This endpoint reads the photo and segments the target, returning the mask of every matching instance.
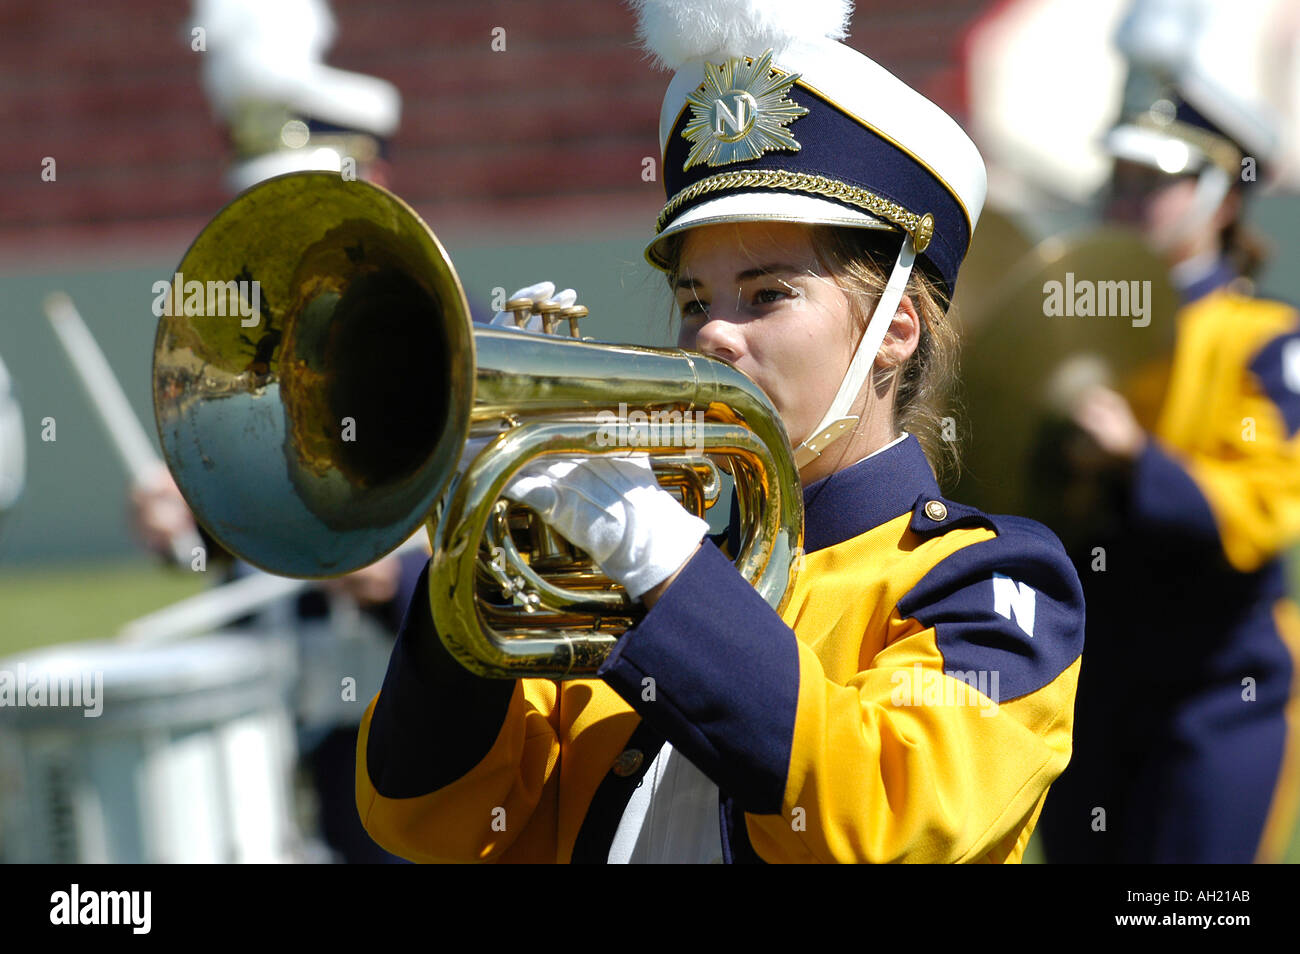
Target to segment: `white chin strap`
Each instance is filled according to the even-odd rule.
[[[827,446],[846,433],[860,418],[847,414],[872,371],[874,361],[904,293],[912,270],[916,253],[911,235],[905,235],[901,249],[885,288],[872,313],[865,333],[853,357],[831,405],[818,425],[794,451],[796,466],[802,469],[820,456]]]
[[[1231,189],[1231,181],[1227,172],[1217,165],[1209,164],[1200,173],[1197,179],[1196,190],[1190,203],[1179,220],[1171,226],[1163,243],[1165,252],[1176,246],[1185,239],[1198,233],[1212,218]]]

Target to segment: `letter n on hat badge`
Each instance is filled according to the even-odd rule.
[[[720,65],[705,63],[705,82],[686,98],[692,109],[692,117],[682,130],[683,136],[693,144],[683,170],[702,163],[712,167],[756,159],[765,152],[782,149],[797,151],[802,147],[784,126],[808,113],[807,109],[785,98],[800,74],[775,74],[771,66],[772,51],[768,50],[756,62],[747,57],[731,57]]]

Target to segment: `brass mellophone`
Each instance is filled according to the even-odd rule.
[[[154,354],[154,404],[167,464],[200,523],[233,554],[271,573],[306,578],[338,576],[375,562],[427,522],[432,548],[428,591],[436,628],[452,655],[484,677],[588,678],[643,609],[528,510],[501,497],[502,489],[522,466],[541,455],[583,456],[647,450],[658,478],[698,514],[717,496],[717,460],[734,477],[742,528],[735,565],[771,606],[782,607],[802,546],[802,495],[785,428],[769,400],[747,376],[721,361],[688,351],[624,346],[474,325],[460,282],[438,239],[411,209],[383,188],[326,172],[285,175],[254,186],[227,205],[192,243],[165,298]],[[702,411],[697,437],[708,457],[687,454],[653,429],[609,418],[621,406],[685,421]],[[511,308],[537,308],[549,320],[569,318],[575,334],[581,311],[512,300]]]

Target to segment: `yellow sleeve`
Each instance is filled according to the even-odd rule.
[[[780,815],[747,815],[749,835],[756,852],[768,862],[950,863],[1019,858],[1051,782],[1063,771],[1069,760],[1078,659],[1046,686],[1021,699],[998,703],[979,691],[979,673],[972,682],[947,675],[932,629],[926,628],[892,644],[848,687],[819,680],[819,663],[810,649],[800,646],[801,665],[808,688],[801,696],[787,790]]]
[[[755,850],[766,860],[796,860],[937,863],[1019,860],[1051,782],[1064,770],[1069,758],[1083,625],[1082,597],[1076,574],[1054,536],[1028,519],[997,517],[998,537],[961,548],[933,568],[898,604],[891,615],[889,643],[844,687],[825,680],[814,652],[800,645],[800,699],[789,773],[780,817],[750,816],[747,823]]]
[[[499,860],[508,853],[521,860],[554,860],[554,847],[546,843],[550,826],[531,825],[534,814],[555,792],[559,747],[555,725],[557,685],[550,680],[487,680],[467,672],[446,652],[433,629],[426,594],[426,577],[422,577],[394,650],[382,690],[370,704],[361,723],[357,753],[356,796],[359,815],[369,835],[386,850],[414,861],[466,862]]]
[[[1211,437],[1187,451],[1157,439],[1150,440],[1135,466],[1132,504],[1136,521],[1161,531],[1215,543],[1229,564],[1240,572],[1254,571],[1300,539],[1300,335],[1291,333],[1274,338],[1257,351],[1235,379],[1235,391],[1211,402],[1218,412],[1198,426],[1208,428]]]
[[[742,807],[752,847],[765,862],[937,862],[1018,857],[1049,785],[1069,760],[1074,694],[1083,630],[1082,596],[1077,577],[1054,535],[1030,521],[998,517],[998,537],[965,546],[938,563],[896,606],[888,646],[844,684],[827,678],[815,648],[804,644],[717,552],[706,545],[607,664],[603,675],[614,689]],[[863,633],[840,630],[828,638],[862,644]],[[638,695],[645,679],[654,679],[655,698],[647,702]]]

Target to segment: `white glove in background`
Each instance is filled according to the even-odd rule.
[[[637,599],[678,570],[692,554],[708,529],[707,522],[687,512],[673,496],[658,485],[646,454],[637,454],[624,457],[555,458],[535,461],[521,470],[505,489],[504,495],[537,511],[544,521],[575,545],[588,553],[608,577],[624,587],[632,599]]]
[[[573,289],[566,289],[556,294],[554,282],[545,281],[528,286],[513,293],[507,300],[519,298],[528,298],[535,301],[553,300],[563,307],[570,307],[576,303],[578,293]],[[515,319],[513,312],[503,311],[496,313],[489,325],[502,326],[516,330]],[[523,330],[538,332],[543,330],[541,315],[532,315]]]

